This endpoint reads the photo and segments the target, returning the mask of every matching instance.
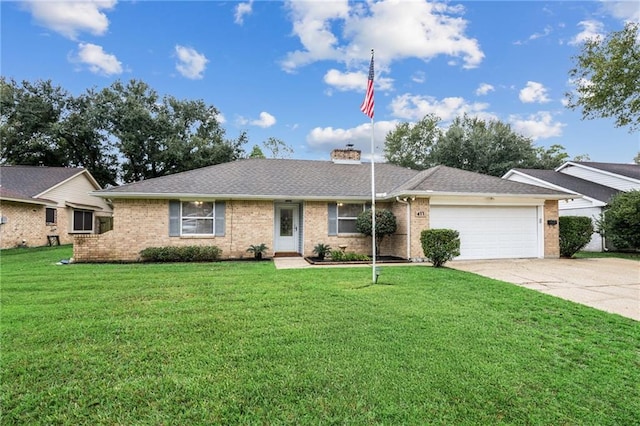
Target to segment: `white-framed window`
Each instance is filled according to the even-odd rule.
[[[93,211],[85,210],[73,210],[73,219],[72,228],[73,232],[86,233],[93,232]]]
[[[169,200],[169,227],[168,232],[170,237],[191,236],[225,236],[225,210],[226,202],[219,200],[215,201],[211,200],[206,201],[194,200]]]
[[[51,208],[47,207],[45,210],[45,217],[46,225],[55,225],[57,222],[57,209],[55,208]]]
[[[328,203],[328,217],[329,221],[328,226],[328,235],[351,234],[358,234],[356,227],[356,222],[357,218],[367,207],[367,203],[356,203],[341,202],[337,203]]]
[[[361,214],[365,209],[365,203],[337,203],[337,224],[338,234],[347,234],[358,233],[356,226],[356,222],[357,216]]]
[[[181,204],[181,235],[213,235],[215,230],[214,202],[208,201],[183,201]]]

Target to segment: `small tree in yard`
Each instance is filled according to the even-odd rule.
[[[379,255],[381,242],[385,236],[394,234],[397,229],[397,223],[395,215],[390,210],[376,210],[376,228],[375,232],[376,244],[376,255]],[[358,216],[356,220],[356,230],[361,233],[368,236],[372,236],[372,209],[367,209]]]
[[[621,249],[640,250],[640,190],[619,193],[613,197],[607,210],[605,211],[601,225],[604,231],[605,237],[609,239],[617,249]]]
[[[588,244],[594,231],[592,220],[588,217],[578,216],[561,216],[559,219],[559,227],[560,256],[571,258],[576,253]]]
[[[458,231],[450,229],[430,229],[421,231],[421,243],[425,257],[432,263],[434,267],[440,267],[453,258],[460,255],[460,241]]]

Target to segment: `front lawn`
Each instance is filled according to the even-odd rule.
[[[526,424],[561,424],[638,425],[640,408],[640,326],[634,321],[508,284],[457,271],[420,266],[385,267],[379,285],[370,285],[371,271],[367,268],[276,270],[272,263],[55,265],[72,254],[69,247],[9,251],[1,252],[1,384],[2,424]]]
[[[640,261],[640,252],[614,252],[610,251],[606,252],[594,252],[580,251],[573,256],[576,258],[619,258]]]

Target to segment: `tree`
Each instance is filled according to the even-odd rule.
[[[432,114],[428,114],[415,124],[405,122],[398,124],[394,130],[388,133],[385,139],[385,157],[388,162],[399,166],[419,170],[425,169],[434,165],[433,161],[430,155],[432,147],[435,145],[441,136],[442,131],[438,126],[440,122],[440,118]]]
[[[636,164],[640,165],[640,150],[636,155],[633,160],[635,164]]]
[[[532,140],[513,131],[509,125],[498,121],[484,121],[478,118],[466,116],[456,118],[448,129],[432,149],[431,158],[434,163],[495,176],[501,176],[513,167],[535,168],[539,160],[543,168],[547,166],[548,157],[556,155],[555,150],[561,147],[548,151],[540,151],[533,147]]]
[[[116,150],[105,130],[104,117],[99,115],[94,92],[90,91],[77,97],[71,97],[67,103],[68,109],[67,113],[59,127],[59,132],[62,148],[65,154],[67,166],[86,168],[98,182],[101,186],[116,185],[119,167]]]
[[[611,241],[616,248],[621,249],[625,249],[640,250],[640,190],[634,190],[627,192],[621,192],[612,198],[601,222],[605,237]]]
[[[215,107],[207,105],[201,100],[180,100],[170,96],[160,99],[157,93],[142,81],[132,80],[126,85],[118,81],[102,91],[99,95],[102,116],[107,118],[107,128],[116,141],[116,145],[122,158],[122,181],[129,182],[151,178],[235,160],[242,157],[244,153],[242,146],[246,141],[246,133],[241,133],[237,139],[226,139],[224,130],[217,119],[218,112]]]
[[[555,144],[546,150],[542,147],[535,148],[536,157],[532,168],[547,169],[555,169],[564,163],[569,157],[562,145]],[[575,161],[587,161],[589,156],[584,154],[573,159]],[[584,160],[580,159],[584,157]]]
[[[5,164],[57,166],[66,166],[65,152],[60,145],[58,127],[69,96],[62,88],[53,85],[51,81],[38,81],[33,84],[24,80],[20,86],[13,79],[7,81],[4,77],[0,79],[0,105],[1,109],[0,130],[0,157]]]
[[[271,154],[269,158],[290,158],[294,152],[293,148],[288,145],[283,141],[274,137],[270,137],[265,141],[263,143],[263,147]]]
[[[258,158],[262,159],[266,158],[264,154],[258,145],[254,145],[250,154],[249,153],[249,158]]]
[[[375,227],[376,249],[376,254],[379,255],[381,243],[385,236],[394,234],[397,229],[397,223],[395,215],[390,211],[385,209],[376,210],[376,223]],[[356,230],[361,233],[368,236],[372,236],[373,232],[372,215],[372,209],[367,209],[358,216],[356,220]]]
[[[2,143],[0,150],[1,161],[6,164],[35,165],[58,167],[82,167],[87,169],[102,186],[116,183],[118,165],[117,156],[105,130],[104,121],[97,110],[95,94],[91,91],[76,97],[71,96],[63,89],[53,85],[51,81],[23,82],[20,86],[13,80],[6,81],[3,77],[0,81],[2,118],[0,122],[0,136]]]
[[[629,126],[629,132],[637,131],[640,127],[640,24],[628,22],[623,30],[611,33],[604,38],[590,38],[583,44],[580,54],[574,58],[574,67],[569,71],[569,75],[576,85],[575,93],[567,93],[568,107],[572,109],[581,109],[583,119],[605,118],[609,117],[614,118],[616,127]]]

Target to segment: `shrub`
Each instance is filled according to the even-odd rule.
[[[440,267],[453,258],[460,255],[460,241],[458,231],[450,229],[430,229],[421,231],[421,242],[423,251],[426,258],[432,263],[434,267]]]
[[[222,250],[216,246],[188,246],[180,247],[166,246],[164,247],[152,247],[146,248],[140,252],[141,259],[146,262],[196,262],[215,261],[220,259]]]
[[[313,253],[317,254],[318,258],[322,260],[323,259],[324,259],[326,255],[331,253],[331,247],[327,244],[321,243],[317,243],[313,250]]]
[[[618,249],[623,249],[640,250],[640,190],[619,193],[613,197],[607,209],[604,214],[602,223],[605,237]]]
[[[582,216],[561,216],[559,219],[559,232],[560,254],[561,257],[571,257],[589,243],[590,240],[594,231],[591,218]]]
[[[380,210],[376,210],[376,228],[375,232],[376,244],[376,254],[379,255],[381,243],[385,236],[394,234],[397,229],[397,221],[395,216],[391,211],[382,209]],[[372,209],[367,209],[358,216],[356,220],[356,230],[361,233],[368,236],[372,236]]]
[[[268,249],[268,248],[265,243],[260,243],[262,244],[254,245],[250,245],[248,249],[246,251],[254,254],[254,258],[257,259],[262,259],[263,254],[265,254]]]
[[[372,259],[368,256],[363,254],[359,254],[354,252],[345,252],[341,250],[332,250],[331,253],[331,259],[338,262],[359,261],[368,261]]]

